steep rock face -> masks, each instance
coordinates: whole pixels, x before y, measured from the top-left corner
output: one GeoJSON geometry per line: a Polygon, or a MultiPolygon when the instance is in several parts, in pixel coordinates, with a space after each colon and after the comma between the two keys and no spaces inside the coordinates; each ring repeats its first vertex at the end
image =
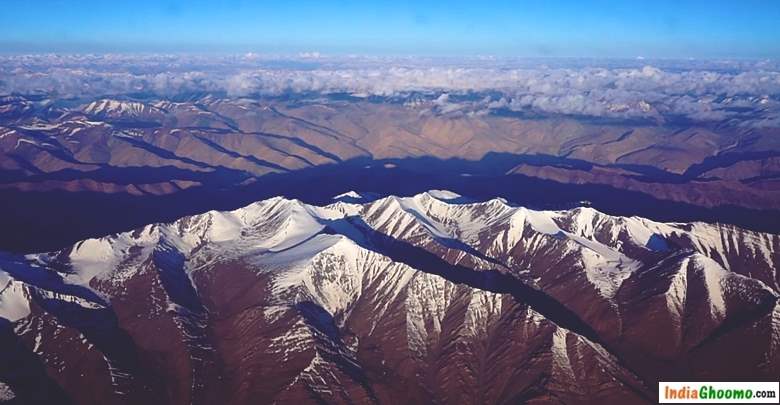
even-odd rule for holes
{"type": "MultiPolygon", "coordinates": [[[[382,200],[367,208],[367,221],[375,228],[460,264],[479,269],[500,268],[548,294],[573,311],[594,329],[609,347],[631,347],[632,357],[641,346],[639,363],[695,361],[700,345],[728,346],[718,344],[718,336],[739,323],[768,316],[777,294],[777,267],[779,239],[777,235],[756,233],[718,224],[663,224],[636,217],[629,218],[608,216],[590,208],[579,208],[568,211],[536,211],[510,206],[498,200],[477,204],[449,204],[427,193],[406,199],[382,200]],[[658,318],[659,325],[648,324],[648,319],[658,318]],[[379,204],[382,216],[372,214],[379,204]],[[385,213],[394,207],[398,210],[393,216],[385,213]],[[663,307],[653,307],[654,300],[663,303],[663,307]],[[415,215],[425,220],[411,221],[415,215]],[[459,245],[451,240],[466,242],[459,245]]],[[[761,347],[771,347],[771,333],[763,333],[761,347]]],[[[732,375],[750,375],[750,368],[732,368],[732,375]]]]}
{"type": "Polygon", "coordinates": [[[349,193],[323,208],[281,198],[265,200],[231,212],[214,211],[103,238],[86,240],[56,253],[0,257],[0,315],[5,362],[0,366],[1,394],[34,403],[52,401],[99,404],[152,402],[178,404],[283,402],[472,403],[519,402],[562,403],[653,402],[655,382],[665,378],[770,378],[777,375],[780,314],[777,283],[778,237],[719,225],[658,223],[639,218],[612,217],[588,208],[559,211],[536,211],[495,200],[476,202],[449,192],[433,191],[410,197],[379,197],[349,193]]]}

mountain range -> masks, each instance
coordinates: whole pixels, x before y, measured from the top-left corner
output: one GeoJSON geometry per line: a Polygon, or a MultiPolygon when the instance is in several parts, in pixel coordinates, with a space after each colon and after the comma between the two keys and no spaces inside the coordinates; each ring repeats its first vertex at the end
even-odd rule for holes
{"type": "MultiPolygon", "coordinates": [[[[152,222],[167,221],[211,209],[232,209],[279,194],[320,205],[332,196],[356,188],[388,195],[412,195],[432,188],[444,188],[483,198],[501,197],[537,208],[563,208],[587,201],[600,210],[616,215],[639,215],[661,221],[717,221],[766,232],[780,232],[779,144],[777,127],[745,126],[740,120],[701,121],[664,116],[655,121],[585,117],[512,111],[469,109],[452,96],[445,106],[439,97],[420,95],[360,98],[350,95],[293,95],[259,98],[228,97],[212,94],[192,94],[170,99],[147,95],[100,98],[64,99],[42,95],[8,95],[0,98],[0,194],[4,211],[16,214],[0,218],[1,226],[20,230],[12,237],[0,237],[0,248],[24,253],[53,249],[87,238],[134,228],[152,222]],[[63,201],[59,205],[43,204],[51,200],[63,201]],[[533,193],[516,192],[527,186],[533,193]],[[389,179],[366,182],[368,177],[389,179]]],[[[740,110],[760,114],[763,98],[740,110]]]]}
{"type": "MultiPolygon", "coordinates": [[[[586,206],[555,210],[531,209],[500,198],[478,200],[449,191],[433,190],[406,197],[349,191],[319,206],[284,197],[265,199],[231,211],[211,211],[84,241],[46,253],[4,253],[0,259],[0,354],[0,396],[6,403],[119,404],[156,403],[179,404],[303,402],[334,403],[655,403],[657,381],[774,379],[780,372],[780,236],[724,224],[659,222],[637,216],[612,216],[586,206]]],[[[110,135],[117,148],[75,156],[100,156],[109,161],[120,145],[133,153],[149,153],[150,147],[134,147],[133,141],[153,136],[110,135]]],[[[317,140],[340,135],[287,118],[288,125],[301,125],[317,140]]],[[[169,106],[130,109],[150,117],[169,106]]],[[[196,164],[168,157],[192,171],[204,169],[196,164]]],[[[96,124],[82,136],[102,136],[96,124]]],[[[359,154],[361,143],[356,139],[349,151],[359,154]]],[[[325,156],[303,147],[312,159],[325,156]]],[[[195,143],[196,135],[182,133],[181,137],[195,143]]]]}

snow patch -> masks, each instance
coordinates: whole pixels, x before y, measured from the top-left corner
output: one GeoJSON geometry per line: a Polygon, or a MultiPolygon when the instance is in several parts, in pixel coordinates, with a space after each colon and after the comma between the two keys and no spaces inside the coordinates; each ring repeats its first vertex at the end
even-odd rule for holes
{"type": "Polygon", "coordinates": [[[26,317],[30,314],[29,302],[24,285],[10,276],[10,274],[0,270],[0,318],[4,318],[9,321],[13,322],[26,317]]]}
{"type": "Polygon", "coordinates": [[[556,374],[561,374],[561,380],[570,382],[577,381],[577,379],[568,355],[567,338],[569,333],[564,329],[557,326],[552,336],[551,352],[552,358],[552,371],[556,374]]]}
{"type": "Polygon", "coordinates": [[[78,243],[74,246],[69,255],[71,264],[75,273],[65,277],[69,281],[75,284],[88,285],[91,280],[97,276],[110,271],[114,269],[119,260],[119,253],[117,247],[112,244],[110,239],[108,237],[97,239],[88,239],[78,243]]]}
{"type": "Polygon", "coordinates": [[[461,195],[447,190],[429,190],[426,194],[438,200],[448,202],[457,201],[463,198],[461,195]]]}
{"type": "Polygon", "coordinates": [[[695,269],[702,274],[707,290],[711,314],[717,319],[721,319],[725,318],[726,312],[726,304],[724,296],[724,279],[728,278],[731,273],[722,268],[717,262],[703,255],[697,254],[693,263],[695,269]]]}
{"type": "Polygon", "coordinates": [[[223,213],[215,211],[209,212],[210,224],[208,231],[208,239],[213,242],[222,242],[234,240],[240,238],[241,234],[242,222],[231,213],[223,213]]]}
{"type": "Polygon", "coordinates": [[[12,390],[9,386],[2,382],[0,382],[0,401],[10,401],[16,398],[16,396],[12,390]]]}

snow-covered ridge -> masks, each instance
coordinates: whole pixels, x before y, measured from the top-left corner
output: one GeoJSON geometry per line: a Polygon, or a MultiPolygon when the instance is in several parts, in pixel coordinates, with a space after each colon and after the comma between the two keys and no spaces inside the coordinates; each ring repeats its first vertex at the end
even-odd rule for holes
{"type": "Polygon", "coordinates": [[[146,114],[159,114],[165,112],[160,107],[148,105],[140,102],[107,99],[101,99],[90,103],[84,106],[81,110],[86,114],[112,117],[131,116],[137,117],[146,114]]]}
{"type": "MultiPolygon", "coordinates": [[[[180,219],[170,224],[154,224],[134,231],[83,241],[61,252],[29,255],[25,259],[40,266],[55,268],[54,263],[65,261],[69,270],[61,276],[66,283],[88,287],[96,280],[119,285],[142,269],[157,248],[174,249],[186,257],[186,271],[195,271],[216,262],[251,256],[266,262],[284,258],[295,252],[303,252],[302,260],[330,247],[316,244],[318,234],[342,233],[341,238],[358,238],[355,231],[343,231],[357,220],[377,232],[437,252],[452,252],[461,260],[470,257],[485,269],[494,268],[499,262],[507,271],[521,273],[527,270],[512,265],[540,255],[570,256],[596,291],[607,300],[613,298],[624,282],[638,269],[647,265],[644,255],[662,255],[675,243],[677,249],[687,249],[709,258],[707,275],[716,275],[723,271],[736,271],[745,260],[752,261],[754,267],[766,269],[769,274],[762,282],[777,292],[775,263],[780,244],[778,236],[701,223],[691,224],[661,223],[637,217],[614,217],[587,207],[561,211],[534,210],[510,205],[503,198],[475,203],[449,191],[431,191],[408,197],[389,196],[364,203],[345,202],[343,197],[361,197],[356,193],[346,193],[336,198],[336,202],[322,207],[280,197],[257,202],[230,212],[213,211],[180,219]]],[[[720,304],[713,301],[713,312],[721,312],[720,304]]],[[[356,247],[364,241],[354,240],[356,247]]],[[[720,294],[713,290],[712,297],[720,294]]]]}
{"type": "Polygon", "coordinates": [[[14,279],[6,272],[0,270],[0,317],[13,322],[29,315],[30,311],[26,288],[24,284],[14,279]]]}
{"type": "MultiPolygon", "coordinates": [[[[651,356],[684,357],[690,348],[719,339],[718,330],[732,321],[744,322],[737,332],[747,344],[757,346],[770,366],[777,349],[777,290],[772,284],[778,242],[776,236],[707,224],[664,224],[636,217],[615,217],[587,208],[559,211],[532,210],[497,199],[477,203],[450,192],[434,191],[407,197],[390,196],[359,204],[342,200],[321,207],[278,196],[231,211],[211,211],[118,234],[82,241],[60,251],[22,256],[0,254],[0,324],[8,325],[45,361],[71,350],[73,331],[87,350],[104,351],[94,343],[93,325],[67,324],[68,317],[89,317],[102,327],[105,320],[115,319],[142,344],[146,333],[165,330],[165,339],[181,339],[185,353],[180,358],[191,363],[192,381],[198,381],[211,356],[221,356],[224,346],[243,354],[232,368],[240,370],[245,359],[271,364],[300,364],[289,376],[290,387],[299,384],[324,395],[350,382],[340,367],[347,363],[356,374],[374,367],[396,367],[397,360],[415,367],[441,369],[441,363],[462,370],[475,361],[494,359],[508,368],[528,363],[550,375],[556,387],[575,387],[594,376],[611,383],[633,379],[634,371],[622,368],[619,342],[629,351],[651,356]],[[400,355],[366,360],[365,342],[386,352],[400,355]],[[485,358],[469,349],[473,347],[492,351],[485,358]]],[[[114,375],[110,352],[103,352],[108,374],[114,375]]]]}
{"type": "Polygon", "coordinates": [[[379,194],[368,192],[360,192],[352,190],[335,196],[334,195],[333,200],[337,202],[351,203],[355,203],[357,204],[370,202],[378,199],[381,197],[379,194]]]}

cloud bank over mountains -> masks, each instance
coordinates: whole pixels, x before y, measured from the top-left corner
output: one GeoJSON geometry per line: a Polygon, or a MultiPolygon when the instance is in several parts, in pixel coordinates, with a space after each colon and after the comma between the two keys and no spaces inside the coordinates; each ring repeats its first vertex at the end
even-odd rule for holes
{"type": "Polygon", "coordinates": [[[230,97],[348,94],[358,97],[402,97],[443,114],[480,114],[495,111],[614,118],[638,118],[660,120],[671,117],[700,121],[739,120],[740,125],[763,126],[780,126],[780,64],[770,61],[575,60],[564,59],[536,60],[481,58],[453,59],[355,57],[312,57],[308,54],[292,58],[270,57],[253,54],[231,56],[121,55],[41,55],[0,57],[0,94],[40,94],[61,99],[137,96],[142,95],[171,98],[200,93],[216,93],[230,97]]]}

